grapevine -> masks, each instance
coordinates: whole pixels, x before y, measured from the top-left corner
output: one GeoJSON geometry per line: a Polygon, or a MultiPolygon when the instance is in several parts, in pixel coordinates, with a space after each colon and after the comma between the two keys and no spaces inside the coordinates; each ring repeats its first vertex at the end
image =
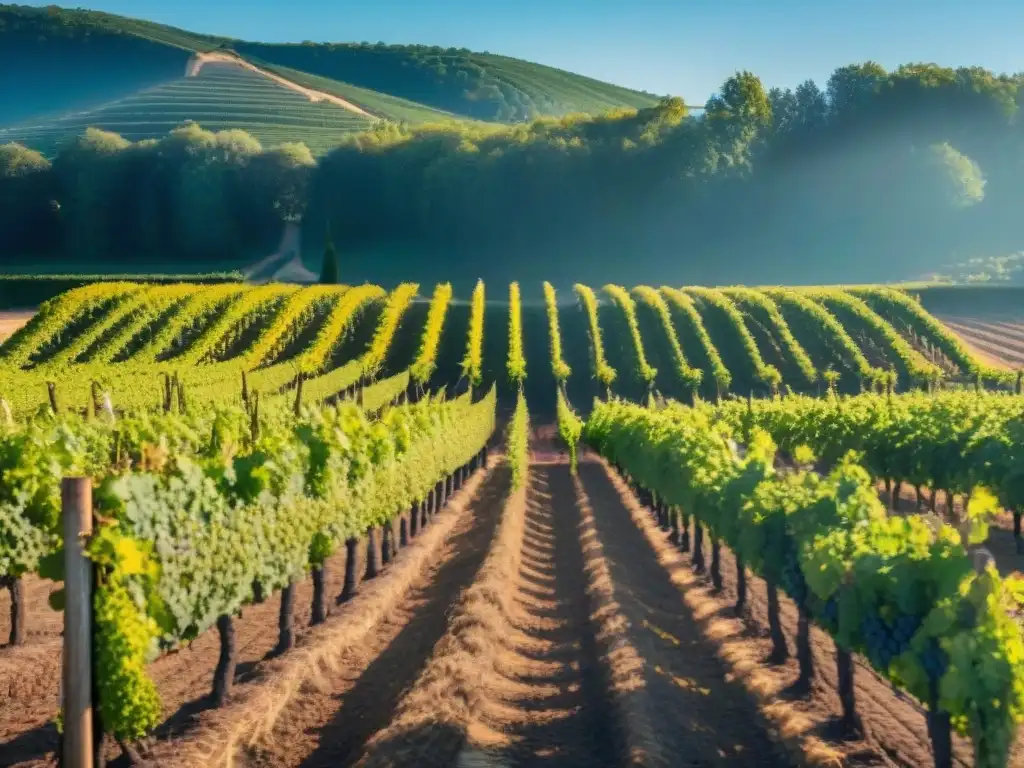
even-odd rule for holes
{"type": "Polygon", "coordinates": [[[549,336],[549,343],[552,372],[557,382],[561,384],[567,380],[571,374],[571,369],[564,359],[562,351],[562,345],[559,322],[557,299],[555,290],[551,284],[545,281],[543,287],[548,324],[549,336]]]}
{"type": "Polygon", "coordinates": [[[594,363],[594,376],[606,389],[610,389],[617,375],[617,371],[608,364],[605,353],[598,315],[598,302],[593,290],[583,284],[576,284],[574,288],[587,318],[594,363]]]}
{"type": "Polygon", "coordinates": [[[509,347],[507,369],[510,381],[517,385],[521,386],[526,377],[526,362],[523,350],[522,317],[520,289],[517,282],[512,282],[509,287],[509,347]]]}
{"type": "Polygon", "coordinates": [[[485,292],[484,283],[480,279],[473,291],[470,308],[470,320],[467,341],[466,352],[461,364],[463,376],[467,377],[473,386],[477,386],[483,381],[483,353],[485,305],[485,292]]]}
{"type": "Polygon", "coordinates": [[[452,295],[452,289],[450,283],[444,283],[436,286],[428,311],[427,319],[418,354],[411,370],[413,380],[421,386],[425,385],[433,375],[436,363],[439,344],[448,308],[452,295]]]}
{"type": "Polygon", "coordinates": [[[690,366],[686,358],[676,332],[667,303],[661,294],[652,288],[645,286],[640,286],[633,290],[639,299],[655,313],[658,319],[663,333],[668,341],[673,358],[676,374],[687,390],[695,392],[699,387],[703,377],[703,372],[690,366]]]}
{"type": "Polygon", "coordinates": [[[732,382],[732,377],[721,358],[704,325],[703,321],[689,296],[676,289],[668,287],[661,287],[661,293],[665,298],[670,309],[690,331],[692,336],[698,340],[707,359],[710,367],[711,378],[716,384],[719,396],[729,390],[732,382]]]}

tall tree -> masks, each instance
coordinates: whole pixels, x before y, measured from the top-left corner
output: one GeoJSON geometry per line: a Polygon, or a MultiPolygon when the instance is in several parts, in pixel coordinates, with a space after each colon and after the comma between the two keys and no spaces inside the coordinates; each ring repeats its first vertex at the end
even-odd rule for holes
{"type": "Polygon", "coordinates": [[[320,276],[320,284],[338,284],[340,281],[340,271],[336,251],[331,237],[329,225],[326,232],[323,260],[320,276]]]}

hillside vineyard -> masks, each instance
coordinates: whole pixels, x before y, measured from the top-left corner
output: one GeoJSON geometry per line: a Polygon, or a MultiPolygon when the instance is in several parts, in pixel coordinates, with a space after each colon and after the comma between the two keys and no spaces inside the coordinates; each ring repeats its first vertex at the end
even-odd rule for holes
{"type": "Polygon", "coordinates": [[[1005,768],[1023,760],[1024,667],[1018,558],[1024,495],[1024,407],[1020,373],[973,352],[909,292],[893,288],[729,288],[478,283],[466,297],[437,286],[136,283],[91,283],[54,297],[0,346],[0,575],[11,610],[0,688],[10,692],[0,715],[0,743],[19,765],[55,749],[45,718],[56,716],[61,640],[52,615],[62,610],[64,570],[62,478],[84,476],[92,486],[95,527],[85,546],[98,578],[92,590],[95,696],[107,753],[167,765],[222,765],[249,753],[262,764],[420,765],[424,755],[453,766],[469,751],[506,759],[556,748],[564,760],[605,767],[636,754],[722,755],[742,766],[755,752],[773,765],[831,764],[894,754],[897,764],[1005,768]],[[554,690],[578,723],[530,714],[554,690]],[[221,713],[180,724],[173,713],[199,699],[221,713]],[[369,713],[363,719],[339,717],[349,706],[369,713]]]}

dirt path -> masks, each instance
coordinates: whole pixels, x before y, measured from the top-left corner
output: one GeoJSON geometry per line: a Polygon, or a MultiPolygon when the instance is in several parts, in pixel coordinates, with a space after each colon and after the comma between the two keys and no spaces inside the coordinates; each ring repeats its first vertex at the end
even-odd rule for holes
{"type": "Polygon", "coordinates": [[[496,527],[508,487],[509,473],[501,466],[488,477],[472,504],[473,514],[462,517],[442,547],[432,568],[365,642],[345,650],[335,667],[315,683],[305,686],[298,697],[283,710],[268,737],[237,758],[236,765],[255,766],[347,766],[360,758],[368,740],[388,723],[405,689],[417,679],[438,640],[445,634],[448,611],[479,570],[496,527]]]}
{"type": "Polygon", "coordinates": [[[8,311],[0,311],[0,342],[6,339],[26,324],[35,314],[35,310],[10,310],[8,311]]]}
{"type": "Polygon", "coordinates": [[[629,622],[627,636],[643,659],[643,683],[653,704],[649,712],[665,765],[679,766],[733,765],[738,766],[783,766],[793,764],[772,739],[771,727],[731,671],[716,655],[716,648],[701,632],[701,625],[681,599],[678,591],[626,509],[603,464],[584,461],[579,469],[582,486],[594,512],[597,533],[605,551],[617,597],[629,622]]]}
{"type": "Polygon", "coordinates": [[[520,564],[512,586],[518,608],[513,623],[518,633],[500,664],[511,684],[502,696],[511,712],[503,729],[514,745],[502,752],[504,765],[529,766],[554,763],[560,766],[616,766],[622,750],[617,741],[617,725],[591,611],[580,531],[581,514],[567,464],[542,464],[531,468],[533,484],[528,498],[520,564]]]}
{"type": "Polygon", "coordinates": [[[371,740],[361,767],[412,766],[434,768],[462,765],[519,766],[617,766],[624,751],[599,637],[600,621],[592,621],[595,605],[584,560],[581,516],[566,466],[532,466],[529,487],[513,494],[505,506],[500,525],[478,578],[464,594],[422,675],[403,698],[391,722],[371,740]]]}
{"type": "Polygon", "coordinates": [[[217,62],[233,64],[257,73],[271,80],[288,89],[301,94],[313,102],[327,101],[355,113],[373,120],[378,119],[360,107],[338,96],[299,85],[281,76],[258,67],[235,55],[224,52],[211,52],[205,53],[197,52],[190,59],[187,66],[186,77],[196,77],[205,64],[217,62]]]}
{"type": "Polygon", "coordinates": [[[959,337],[972,353],[985,363],[1002,370],[1015,370],[1024,364],[1024,332],[1020,325],[1009,325],[956,317],[941,317],[942,322],[959,337]]]}

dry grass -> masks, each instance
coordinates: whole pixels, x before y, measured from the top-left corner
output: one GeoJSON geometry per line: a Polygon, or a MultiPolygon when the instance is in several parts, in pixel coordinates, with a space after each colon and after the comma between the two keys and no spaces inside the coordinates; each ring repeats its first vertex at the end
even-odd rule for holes
{"type": "Polygon", "coordinates": [[[659,563],[666,571],[707,638],[715,647],[718,655],[730,671],[732,680],[740,682],[756,701],[761,712],[775,730],[775,735],[792,759],[803,766],[844,766],[844,754],[812,733],[815,724],[781,695],[786,685],[784,680],[762,664],[762,652],[758,645],[744,636],[744,625],[740,619],[722,618],[726,603],[712,594],[688,568],[682,554],[673,548],[621,478],[605,465],[624,506],[628,509],[634,522],[645,536],[659,563]]]}
{"type": "Polygon", "coordinates": [[[508,744],[505,735],[484,722],[485,711],[492,710],[487,682],[497,674],[500,661],[508,652],[506,645],[514,592],[509,585],[514,582],[521,558],[527,492],[525,488],[513,493],[506,502],[499,525],[486,558],[474,582],[466,591],[450,619],[446,633],[437,645],[421,676],[402,700],[390,724],[371,739],[358,765],[375,767],[444,764],[468,741],[476,747],[460,756],[460,765],[502,765],[501,761],[485,750],[508,744]]]}
{"type": "Polygon", "coordinates": [[[153,752],[153,761],[163,767],[232,766],[236,764],[236,754],[243,747],[255,745],[268,737],[282,712],[304,687],[334,670],[347,649],[362,643],[420,580],[430,567],[445,540],[467,512],[476,491],[490,472],[477,472],[465,485],[449,506],[410,546],[403,550],[381,577],[363,585],[355,598],[321,625],[311,630],[299,647],[264,666],[258,679],[242,687],[227,706],[204,714],[199,726],[182,739],[158,745],[153,752]]]}

